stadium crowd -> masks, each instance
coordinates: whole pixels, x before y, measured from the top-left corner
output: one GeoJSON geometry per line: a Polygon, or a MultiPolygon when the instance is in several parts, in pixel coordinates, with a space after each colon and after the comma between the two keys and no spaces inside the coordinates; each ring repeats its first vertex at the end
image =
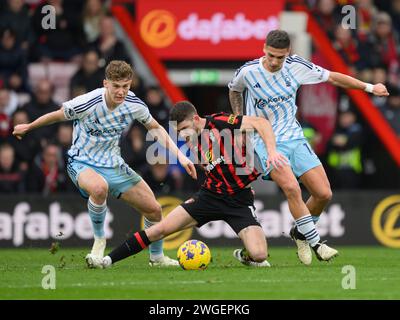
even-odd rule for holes
{"type": "MultiPolygon", "coordinates": [[[[65,173],[66,153],[72,142],[72,124],[66,123],[50,126],[34,131],[18,142],[11,134],[12,128],[17,124],[29,122],[44,114],[58,109],[62,101],[54,101],[54,85],[49,79],[43,78],[32,85],[29,76],[28,67],[30,63],[67,62],[79,65],[76,73],[71,77],[69,85],[69,99],[102,86],[104,68],[108,62],[115,59],[126,61],[135,66],[123,42],[117,37],[113,19],[107,10],[110,1],[94,0],[79,1],[75,0],[0,0],[0,193],[31,192],[46,194],[57,192],[77,192],[65,173]],[[42,29],[42,7],[48,4],[56,9],[56,29],[42,29]]],[[[386,84],[391,95],[387,98],[377,98],[373,101],[391,125],[400,138],[400,9],[400,0],[386,1],[358,0],[351,1],[339,0],[307,0],[306,2],[344,60],[351,68],[354,75],[367,82],[381,82],[386,84]],[[354,4],[357,9],[358,24],[356,30],[342,29],[340,21],[340,7],[346,4],[354,4]]],[[[340,105],[336,129],[327,146],[325,157],[329,175],[334,188],[348,187],[361,188],[361,176],[366,169],[363,160],[364,133],[365,127],[358,117],[356,109],[349,103],[340,105]]],[[[121,140],[121,151],[128,164],[141,174],[155,192],[185,191],[196,190],[200,182],[195,183],[186,177],[178,167],[165,165],[149,165],[145,157],[148,144],[141,126],[134,124],[121,140]]],[[[147,87],[140,75],[136,75],[132,89],[149,107],[154,118],[166,128],[168,124],[169,103],[165,99],[162,89],[154,86],[147,87]]],[[[319,136],[311,126],[304,126],[310,132],[309,141],[319,136]]]]}

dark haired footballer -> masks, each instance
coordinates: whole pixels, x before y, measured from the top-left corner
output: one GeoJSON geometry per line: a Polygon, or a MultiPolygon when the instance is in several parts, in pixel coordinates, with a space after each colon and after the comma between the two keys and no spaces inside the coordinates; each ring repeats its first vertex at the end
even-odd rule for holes
{"type": "Polygon", "coordinates": [[[190,145],[199,155],[199,159],[205,168],[206,179],[197,196],[190,199],[173,210],[158,224],[136,233],[113,251],[103,258],[103,262],[97,267],[107,267],[118,261],[141,251],[153,242],[161,239],[177,231],[195,226],[199,227],[210,221],[221,220],[226,221],[241,239],[245,248],[234,250],[234,257],[246,265],[258,267],[270,267],[267,257],[267,245],[264,233],[255,215],[254,196],[249,184],[257,178],[259,174],[255,168],[244,161],[237,161],[246,155],[246,150],[240,139],[244,130],[254,130],[259,133],[267,147],[270,155],[267,166],[273,165],[278,169],[287,159],[276,151],[274,134],[268,120],[261,118],[221,113],[210,115],[203,118],[199,116],[194,106],[188,100],[176,103],[170,113],[170,120],[176,122],[176,128],[180,136],[198,143],[190,145]]]}

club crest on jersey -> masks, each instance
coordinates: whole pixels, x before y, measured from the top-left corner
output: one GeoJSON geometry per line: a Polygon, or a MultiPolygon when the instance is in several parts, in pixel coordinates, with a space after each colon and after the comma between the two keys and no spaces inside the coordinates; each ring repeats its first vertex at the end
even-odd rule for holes
{"type": "Polygon", "coordinates": [[[125,115],[121,115],[119,121],[121,123],[126,123],[126,120],[125,115]]]}

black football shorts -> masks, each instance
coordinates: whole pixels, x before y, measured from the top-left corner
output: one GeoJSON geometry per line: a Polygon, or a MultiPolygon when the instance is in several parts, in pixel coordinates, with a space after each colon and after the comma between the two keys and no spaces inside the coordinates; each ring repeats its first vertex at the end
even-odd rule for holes
{"type": "Polygon", "coordinates": [[[253,225],[260,226],[255,214],[254,200],[254,196],[250,188],[245,188],[236,194],[227,196],[215,194],[203,188],[194,199],[194,202],[189,203],[187,202],[180,204],[198,223],[197,228],[211,221],[222,220],[229,224],[232,229],[238,234],[242,229],[253,225]]]}

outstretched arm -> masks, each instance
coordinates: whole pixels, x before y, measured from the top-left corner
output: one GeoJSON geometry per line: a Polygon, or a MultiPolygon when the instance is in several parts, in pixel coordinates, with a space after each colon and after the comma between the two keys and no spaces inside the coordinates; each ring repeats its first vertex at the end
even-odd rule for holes
{"type": "Polygon", "coordinates": [[[328,77],[328,82],[334,85],[347,89],[356,89],[363,90],[367,92],[371,93],[377,96],[388,96],[389,94],[384,84],[379,83],[374,85],[360,81],[360,80],[344,74],[336,72],[330,72],[329,79],[328,77]]]}
{"type": "Polygon", "coordinates": [[[32,122],[27,124],[21,124],[14,127],[13,135],[17,138],[22,139],[24,135],[28,133],[28,132],[41,127],[55,123],[67,120],[64,115],[63,109],[62,108],[58,110],[53,112],[48,113],[38,118],[32,122]]]}
{"type": "Polygon", "coordinates": [[[160,142],[162,146],[169,150],[175,155],[176,155],[178,160],[188,173],[193,179],[197,179],[197,173],[194,165],[179,149],[170,137],[166,131],[156,120],[152,119],[149,123],[144,126],[149,130],[149,131],[155,139],[160,142]]]}
{"type": "Polygon", "coordinates": [[[229,98],[231,105],[232,110],[235,115],[239,115],[243,114],[243,100],[242,93],[237,91],[229,90],[229,98]]]}
{"type": "Polygon", "coordinates": [[[249,116],[243,116],[242,123],[240,129],[243,130],[247,130],[252,129],[257,131],[260,135],[262,139],[266,146],[268,154],[267,165],[267,169],[272,165],[276,168],[283,164],[288,162],[285,156],[277,152],[276,147],[275,136],[272,127],[267,119],[259,117],[249,116]]]}

